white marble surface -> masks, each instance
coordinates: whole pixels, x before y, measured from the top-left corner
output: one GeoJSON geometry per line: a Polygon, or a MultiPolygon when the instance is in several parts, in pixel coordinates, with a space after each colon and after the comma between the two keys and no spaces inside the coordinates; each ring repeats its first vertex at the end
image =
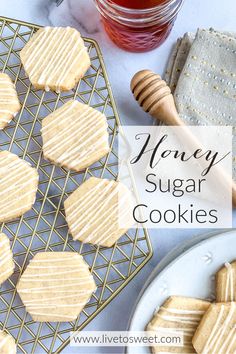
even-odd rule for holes
{"type": "MultiPolygon", "coordinates": [[[[107,37],[100,24],[98,15],[93,7],[92,0],[66,0],[60,8],[55,8],[52,0],[0,0],[0,15],[23,20],[44,25],[52,24],[57,25],[72,25],[78,28],[83,34],[97,39],[102,49],[122,123],[137,124],[144,124],[151,123],[151,119],[139,109],[130,92],[129,85],[132,75],[137,71],[144,68],[149,68],[161,74],[163,73],[171,47],[178,37],[189,31],[195,31],[199,27],[212,27],[222,30],[236,30],[235,23],[236,4],[235,0],[206,0],[202,1],[186,0],[169,38],[160,48],[148,53],[140,54],[134,54],[128,53],[114,46],[107,37]],[[85,10],[86,15],[81,16],[81,7],[85,10]]],[[[92,330],[125,330],[134,302],[148,275],[161,258],[176,245],[189,238],[201,233],[197,230],[150,230],[154,251],[154,256],[150,262],[126,288],[87,328],[92,330]]],[[[122,348],[112,350],[103,348],[82,350],[74,349],[68,347],[62,353],[122,353],[122,348]]]]}

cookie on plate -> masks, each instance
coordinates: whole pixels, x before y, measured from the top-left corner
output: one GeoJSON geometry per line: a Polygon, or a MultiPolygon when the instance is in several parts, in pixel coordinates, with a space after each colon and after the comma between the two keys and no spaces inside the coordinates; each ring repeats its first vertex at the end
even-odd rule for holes
{"type": "Polygon", "coordinates": [[[31,82],[36,89],[44,89],[47,91],[52,90],[58,92],[71,90],[85,74],[90,65],[90,59],[86,48],[80,34],[76,29],[69,27],[45,27],[38,30],[20,52],[20,57],[25,70],[31,82]]]}
{"type": "Polygon", "coordinates": [[[15,87],[12,81],[8,75],[4,73],[0,73],[0,129],[3,129],[13,118],[19,111],[21,107],[16,91],[15,87]]]}
{"type": "Polygon", "coordinates": [[[10,152],[6,151],[2,151],[0,154],[0,222],[6,222],[14,219],[22,215],[29,210],[30,210],[35,201],[36,193],[38,185],[38,174],[36,169],[31,167],[27,162],[20,158],[16,155],[10,152]]]}
{"type": "Polygon", "coordinates": [[[216,276],[216,302],[225,302],[236,301],[236,261],[235,261],[231,263],[225,263],[224,267],[221,268],[218,272],[216,276]]]}
{"type": "Polygon", "coordinates": [[[35,321],[44,322],[63,322],[75,320],[79,315],[90,298],[92,294],[96,289],[96,285],[87,265],[82,256],[76,253],[66,252],[43,252],[35,255],[27,267],[20,279],[17,285],[17,290],[27,310],[35,321]]]}
{"type": "Polygon", "coordinates": [[[10,247],[10,242],[8,238],[4,233],[0,233],[0,285],[5,281],[12,275],[14,271],[14,267],[13,254],[10,247]]]}
{"type": "Polygon", "coordinates": [[[209,308],[203,317],[195,334],[193,338],[193,345],[197,353],[202,354],[206,353],[211,354],[215,353],[220,354],[232,354],[236,352],[236,329],[235,325],[236,321],[236,302],[230,302],[228,303],[223,303],[211,304],[209,308]]]}
{"type": "Polygon", "coordinates": [[[66,218],[71,233],[74,240],[79,240],[84,243],[90,243],[107,247],[111,247],[132,225],[132,208],[131,210],[132,200],[129,191],[122,183],[111,180],[91,177],[74,191],[64,202],[66,218]]]}
{"type": "Polygon", "coordinates": [[[193,298],[177,296],[171,296],[158,310],[145,330],[152,331],[160,333],[160,336],[163,332],[163,336],[173,335],[174,336],[183,335],[183,345],[179,346],[179,344],[162,345],[152,346],[152,353],[196,353],[192,345],[192,338],[205,312],[208,308],[210,304],[209,302],[202,300],[193,298]]]}
{"type": "Polygon", "coordinates": [[[109,151],[109,147],[107,127],[107,121],[105,115],[98,111],[88,106],[77,101],[71,100],[42,120],[42,129],[43,149],[44,157],[53,163],[76,171],[81,171],[106,155],[109,151]]]}
{"type": "Polygon", "coordinates": [[[16,354],[17,352],[16,344],[14,338],[9,334],[4,331],[0,330],[0,354],[16,354]]]}

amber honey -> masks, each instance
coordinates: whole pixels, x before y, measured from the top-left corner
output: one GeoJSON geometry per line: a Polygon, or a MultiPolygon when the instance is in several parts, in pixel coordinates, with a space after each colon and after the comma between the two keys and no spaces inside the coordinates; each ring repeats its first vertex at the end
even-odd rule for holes
{"type": "Polygon", "coordinates": [[[180,10],[183,0],[110,0],[95,0],[96,5],[102,16],[102,21],[106,31],[115,44],[126,50],[136,52],[144,52],[156,48],[162,44],[168,36],[172,28],[178,12],[180,10]]]}
{"type": "Polygon", "coordinates": [[[164,3],[167,0],[112,0],[109,2],[113,3],[112,2],[120,6],[132,9],[146,9],[151,8],[164,3]]]}

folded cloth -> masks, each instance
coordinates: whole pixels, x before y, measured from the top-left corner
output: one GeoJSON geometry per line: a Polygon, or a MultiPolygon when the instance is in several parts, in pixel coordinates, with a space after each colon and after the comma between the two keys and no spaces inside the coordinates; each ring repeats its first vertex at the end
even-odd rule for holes
{"type": "Polygon", "coordinates": [[[233,125],[233,179],[236,180],[236,85],[236,33],[226,33],[218,32],[212,29],[207,30],[203,29],[199,29],[195,35],[191,33],[186,33],[183,38],[178,40],[170,58],[167,68],[165,79],[173,92],[177,108],[179,114],[186,124],[193,125],[233,125]]]}

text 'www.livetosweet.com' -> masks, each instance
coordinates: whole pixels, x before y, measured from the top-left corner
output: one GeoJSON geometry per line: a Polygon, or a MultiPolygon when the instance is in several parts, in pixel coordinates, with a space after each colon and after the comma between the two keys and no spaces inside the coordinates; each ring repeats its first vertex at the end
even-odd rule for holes
{"type": "Polygon", "coordinates": [[[143,346],[153,346],[157,345],[166,346],[173,344],[181,347],[183,344],[183,334],[178,332],[179,333],[166,333],[166,330],[164,333],[137,331],[139,332],[119,331],[84,331],[80,332],[72,332],[70,338],[70,346],[89,346],[93,347],[102,346],[130,346],[134,347],[143,346]]]}

